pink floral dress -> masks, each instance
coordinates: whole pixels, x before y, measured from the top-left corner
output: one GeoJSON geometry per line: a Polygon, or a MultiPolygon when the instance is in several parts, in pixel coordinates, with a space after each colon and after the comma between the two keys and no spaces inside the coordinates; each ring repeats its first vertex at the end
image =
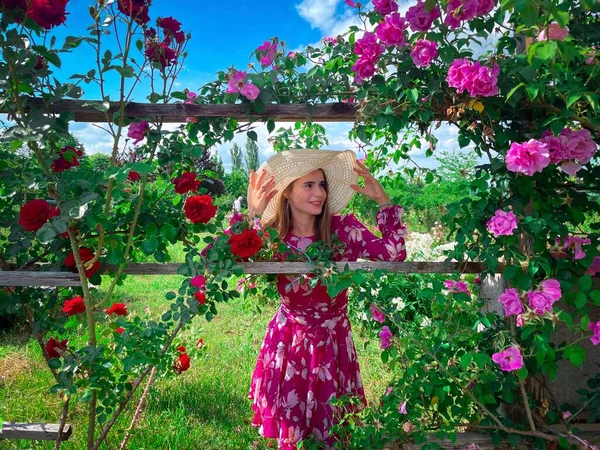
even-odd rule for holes
{"type": "MultiPolygon", "coordinates": [[[[341,412],[336,412],[330,402],[333,397],[355,396],[366,402],[347,312],[348,295],[346,289],[332,299],[320,283],[312,290],[307,283],[298,283],[298,275],[278,275],[277,287],[282,299],[282,304],[269,324],[252,378],[249,396],[254,413],[252,425],[258,427],[261,435],[278,439],[279,449],[296,449],[297,443],[311,435],[330,446],[334,442],[328,431],[341,412]]],[[[342,261],[354,261],[358,258],[393,261],[403,261],[406,256],[404,238],[406,231],[402,223],[403,208],[396,206],[378,211],[377,222],[383,238],[376,237],[352,215],[332,217],[332,230],[346,246],[342,261]]],[[[299,237],[289,234],[284,239],[288,244],[302,250],[315,241],[315,237],[299,237]]]]}

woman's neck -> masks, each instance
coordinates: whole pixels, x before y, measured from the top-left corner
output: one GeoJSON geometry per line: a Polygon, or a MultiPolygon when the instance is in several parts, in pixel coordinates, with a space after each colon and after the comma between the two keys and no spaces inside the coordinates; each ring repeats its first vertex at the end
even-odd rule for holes
{"type": "Polygon", "coordinates": [[[316,216],[312,215],[299,215],[292,218],[292,226],[291,233],[296,236],[303,237],[308,237],[316,235],[316,216]]]}

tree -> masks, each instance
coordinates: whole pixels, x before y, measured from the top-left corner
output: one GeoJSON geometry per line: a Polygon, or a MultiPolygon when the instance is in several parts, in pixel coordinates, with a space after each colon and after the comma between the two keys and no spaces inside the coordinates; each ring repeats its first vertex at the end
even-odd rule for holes
{"type": "Polygon", "coordinates": [[[232,171],[237,170],[244,170],[242,159],[242,151],[238,144],[234,142],[233,146],[230,151],[231,158],[232,164],[232,171]]]}
{"type": "Polygon", "coordinates": [[[214,172],[218,173],[220,179],[223,179],[223,177],[225,173],[224,166],[223,162],[221,158],[218,154],[214,154],[211,159],[213,163],[214,167],[214,172]]]}
{"type": "Polygon", "coordinates": [[[259,159],[258,150],[258,146],[256,142],[248,136],[247,139],[245,149],[245,158],[246,168],[248,172],[252,170],[252,171],[256,171],[259,167],[260,164],[259,159]]]}

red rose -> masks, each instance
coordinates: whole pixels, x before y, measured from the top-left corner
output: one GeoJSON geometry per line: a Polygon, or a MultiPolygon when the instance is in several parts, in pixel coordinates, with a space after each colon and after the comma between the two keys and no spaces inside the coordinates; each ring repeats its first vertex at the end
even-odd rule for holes
{"type": "Polygon", "coordinates": [[[47,353],[50,358],[60,358],[61,355],[55,350],[57,349],[66,350],[68,342],[68,340],[58,341],[54,338],[50,338],[45,345],[45,349],[47,353]]]}
{"type": "Polygon", "coordinates": [[[180,346],[176,348],[178,349],[177,350],[181,353],[186,353],[186,348],[184,346],[180,346]]]}
{"type": "Polygon", "coordinates": [[[149,61],[153,63],[159,63],[163,69],[175,63],[178,55],[176,51],[169,47],[168,37],[166,40],[161,43],[153,42],[149,42],[146,47],[145,54],[149,61]]]}
{"type": "Polygon", "coordinates": [[[119,327],[115,329],[115,332],[119,334],[120,335],[122,335],[125,330],[123,327],[119,327]]]}
{"type": "Polygon", "coordinates": [[[128,175],[128,179],[133,182],[141,180],[140,179],[140,174],[134,171],[130,171],[128,175]]]}
{"type": "Polygon", "coordinates": [[[204,346],[204,342],[202,338],[199,338],[196,344],[197,349],[198,348],[202,348],[204,346]]]}
{"type": "Polygon", "coordinates": [[[181,23],[172,17],[167,17],[165,18],[158,18],[157,21],[157,25],[162,28],[163,28],[164,31],[167,31],[173,34],[179,31],[181,27],[181,23]]]}
{"type": "Polygon", "coordinates": [[[64,312],[69,316],[83,313],[86,309],[85,305],[84,300],[81,296],[77,296],[69,300],[66,300],[62,309],[63,313],[64,312]]]}
{"type": "Polygon", "coordinates": [[[51,167],[54,173],[58,173],[62,172],[72,167],[80,166],[79,165],[78,157],[83,156],[83,152],[77,148],[69,146],[64,146],[58,153],[58,157],[52,162],[51,167]]]}
{"type": "MultiPolygon", "coordinates": [[[[79,250],[80,258],[84,263],[93,259],[94,255],[93,251],[89,248],[81,247],[79,250]]],[[[72,251],[64,260],[64,264],[69,270],[73,272],[77,272],[76,262],[72,251]]],[[[87,269],[85,272],[86,277],[89,278],[93,276],[100,268],[101,264],[99,261],[96,261],[91,268],[87,269]]]]}
{"type": "Polygon", "coordinates": [[[194,277],[189,281],[191,285],[200,289],[204,289],[206,285],[206,279],[203,275],[199,275],[194,277]]]}
{"type": "Polygon", "coordinates": [[[125,304],[123,303],[115,303],[105,310],[106,314],[112,315],[112,314],[116,315],[125,316],[127,315],[127,309],[125,304]]]}
{"type": "Polygon", "coordinates": [[[180,374],[185,371],[187,371],[190,367],[190,363],[191,361],[187,353],[183,353],[179,355],[177,360],[174,365],[174,370],[179,374],[180,374]]]}
{"type": "Polygon", "coordinates": [[[197,178],[196,174],[192,172],[186,172],[182,174],[180,178],[173,178],[172,181],[175,185],[174,189],[176,193],[182,194],[186,193],[190,191],[195,191],[201,182],[197,178]]]}
{"type": "Polygon", "coordinates": [[[197,300],[199,304],[204,305],[206,302],[206,295],[204,291],[198,291],[194,293],[194,296],[196,300],[197,300]]]}
{"type": "Polygon", "coordinates": [[[263,241],[255,228],[251,230],[245,230],[238,234],[231,235],[229,239],[229,243],[231,246],[231,253],[242,258],[248,258],[254,255],[259,251],[263,241]]]}
{"type": "Polygon", "coordinates": [[[18,223],[27,231],[36,231],[52,217],[56,214],[56,208],[52,209],[50,205],[47,201],[40,199],[34,199],[22,206],[20,213],[18,223]]]}
{"type": "Polygon", "coordinates": [[[208,195],[200,195],[198,196],[192,196],[187,198],[184,207],[184,211],[187,218],[193,223],[207,223],[216,215],[217,207],[213,205],[212,198],[208,195]]]}
{"type": "Polygon", "coordinates": [[[37,62],[35,66],[34,67],[35,70],[39,70],[44,69],[48,67],[48,65],[46,62],[44,57],[40,55],[38,55],[37,58],[37,62]]]}
{"type": "Polygon", "coordinates": [[[28,0],[29,7],[26,14],[39,25],[48,30],[55,26],[63,24],[66,20],[66,6],[69,0],[28,0]]]}
{"type": "Polygon", "coordinates": [[[133,18],[139,25],[144,25],[149,22],[150,19],[148,13],[148,0],[118,0],[118,9],[124,14],[128,16],[133,18]]]}

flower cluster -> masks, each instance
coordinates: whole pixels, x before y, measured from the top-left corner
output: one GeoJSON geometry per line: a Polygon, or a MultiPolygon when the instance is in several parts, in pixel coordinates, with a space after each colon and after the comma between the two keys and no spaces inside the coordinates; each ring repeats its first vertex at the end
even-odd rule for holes
{"type": "MultiPolygon", "coordinates": [[[[536,290],[530,290],[525,294],[529,307],[536,315],[541,316],[546,313],[553,314],[553,304],[561,298],[562,294],[560,283],[554,279],[547,279],[542,282],[536,290]]],[[[498,301],[503,304],[505,316],[518,315],[524,314],[525,306],[523,302],[522,297],[515,288],[508,288],[499,296],[498,301]]],[[[522,317],[520,321],[522,325],[522,317]]]]}
{"type": "Polygon", "coordinates": [[[230,78],[228,82],[227,93],[238,93],[244,96],[249,100],[254,101],[258,96],[260,92],[259,88],[247,80],[247,73],[244,71],[235,71],[235,69],[231,75],[230,73],[230,78]]]}
{"type": "Polygon", "coordinates": [[[175,64],[185,41],[185,35],[181,29],[181,23],[172,17],[157,18],[156,24],[162,33],[158,33],[155,28],[150,28],[146,30],[144,34],[146,39],[145,44],[145,55],[151,63],[159,65],[160,69],[164,71],[167,67],[175,64]]]}
{"type": "Polygon", "coordinates": [[[546,144],[549,153],[550,163],[560,165],[561,170],[571,175],[575,175],[581,168],[583,164],[587,164],[597,151],[598,146],[592,139],[591,133],[587,129],[577,130],[573,130],[569,128],[565,128],[556,136],[549,130],[545,131],[539,141],[546,144]]]}
{"type": "Polygon", "coordinates": [[[454,60],[450,65],[446,79],[450,87],[455,87],[460,94],[466,90],[473,98],[477,96],[484,97],[494,96],[498,94],[498,76],[500,71],[499,66],[494,62],[491,67],[482,65],[479,61],[473,62],[466,58],[454,60]]]}
{"type": "Polygon", "coordinates": [[[46,0],[1,0],[0,6],[16,13],[18,21],[23,22],[25,18],[33,20],[38,25],[47,30],[49,30],[56,26],[61,25],[66,21],[66,7],[69,0],[54,0],[50,1],[46,0]]]}
{"type": "Polygon", "coordinates": [[[468,295],[472,295],[471,294],[466,283],[462,281],[446,280],[445,279],[444,285],[446,289],[448,289],[449,293],[464,293],[468,295]]]}

